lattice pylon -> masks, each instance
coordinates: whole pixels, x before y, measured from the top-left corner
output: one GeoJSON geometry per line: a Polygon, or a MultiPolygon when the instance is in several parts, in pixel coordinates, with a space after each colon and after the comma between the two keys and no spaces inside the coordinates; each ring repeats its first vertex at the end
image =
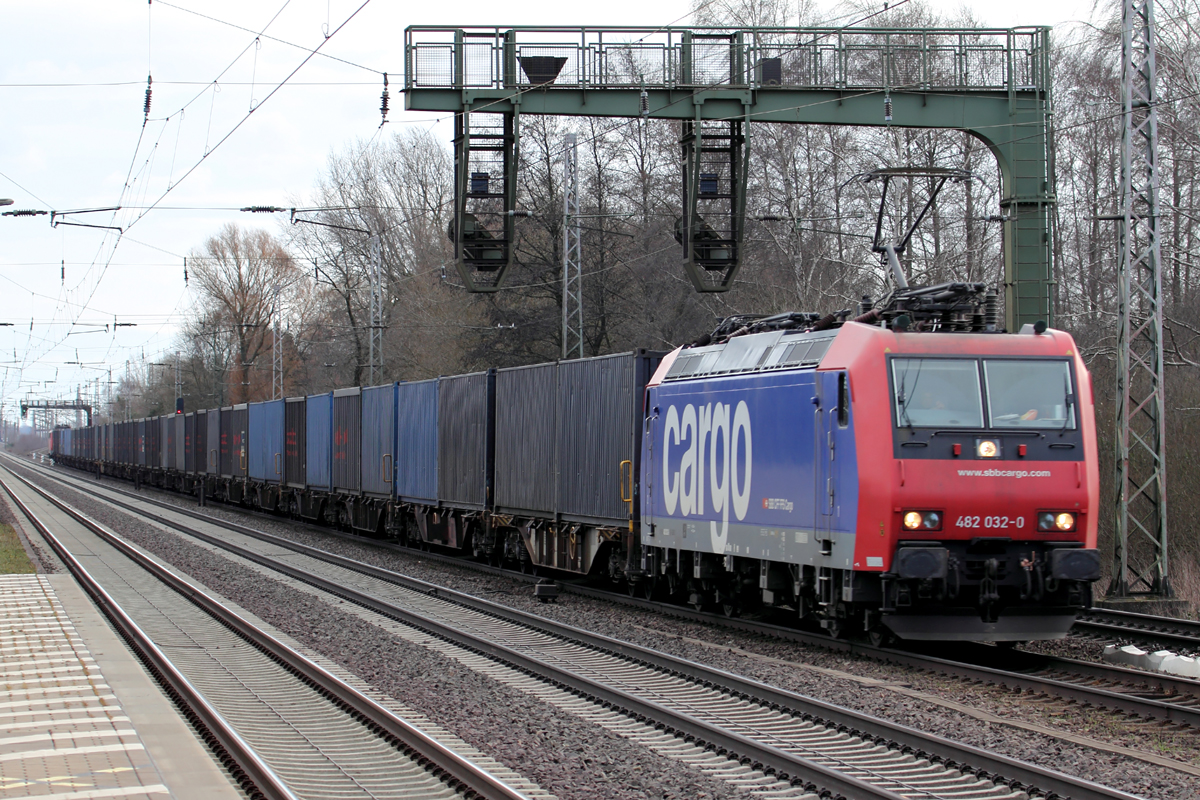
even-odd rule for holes
{"type": "Polygon", "coordinates": [[[579,216],[579,186],[577,138],[576,134],[567,134],[564,138],[563,162],[564,168],[563,287],[562,314],[562,359],[583,358],[583,301],[581,243],[581,234],[579,216]]]}
{"type": "Polygon", "coordinates": [[[1168,568],[1165,456],[1165,422],[1162,288],[1159,231],[1159,185],[1157,96],[1153,8],[1153,0],[1125,0],[1123,14],[1123,81],[1122,198],[1124,203],[1119,278],[1119,305],[1116,468],[1115,480],[1117,521],[1113,578],[1109,596],[1150,595],[1172,597],[1168,568]]]}

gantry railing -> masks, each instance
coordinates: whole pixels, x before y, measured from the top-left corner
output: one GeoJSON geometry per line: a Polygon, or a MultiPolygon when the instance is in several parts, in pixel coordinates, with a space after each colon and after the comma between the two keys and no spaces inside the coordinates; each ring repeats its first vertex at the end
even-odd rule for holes
{"type": "Polygon", "coordinates": [[[768,89],[1049,91],[1049,28],[986,29],[750,29],[684,28],[447,27],[411,26],[405,32],[406,88],[509,89],[523,87],[586,89],[634,88],[691,90],[701,87],[768,89]]]}

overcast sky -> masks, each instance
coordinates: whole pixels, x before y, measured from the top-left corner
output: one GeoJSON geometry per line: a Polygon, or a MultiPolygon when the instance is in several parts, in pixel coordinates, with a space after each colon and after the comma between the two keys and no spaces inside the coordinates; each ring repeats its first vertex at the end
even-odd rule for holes
{"type": "MultiPolygon", "coordinates": [[[[122,205],[125,210],[66,216],[65,222],[123,227],[126,234],[86,227],[50,226],[50,216],[0,218],[0,321],[13,326],[0,328],[0,400],[10,421],[21,398],[73,398],[77,385],[124,372],[126,360],[170,361],[177,324],[193,298],[184,281],[184,258],[229,221],[278,230],[279,219],[237,212],[244,205],[303,206],[328,157],[354,141],[379,135],[382,72],[391,75],[392,99],[386,135],[406,124],[427,126],[449,141],[453,125],[430,114],[403,112],[403,32],[409,24],[684,25],[690,4],[684,0],[609,0],[603,3],[514,2],[508,10],[470,0],[452,4],[350,0],[82,0],[36,3],[0,0],[0,197],[16,201],[5,209],[74,210],[122,205]],[[142,125],[147,73],[155,79],[149,121],[142,125]],[[299,65],[330,34],[318,55],[299,65]],[[297,66],[287,85],[271,93],[297,66]]],[[[1006,3],[933,1],[946,12],[964,5],[983,23],[991,26],[1060,25],[1090,18],[1092,3],[1073,0],[1014,0],[1006,3]]],[[[830,22],[846,24],[845,12],[826,0],[830,22]]]]}

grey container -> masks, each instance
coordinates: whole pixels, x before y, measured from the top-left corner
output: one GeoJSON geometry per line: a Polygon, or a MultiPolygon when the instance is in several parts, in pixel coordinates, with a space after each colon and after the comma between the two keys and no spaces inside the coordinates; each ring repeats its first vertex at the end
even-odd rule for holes
{"type": "Polygon", "coordinates": [[[495,369],[487,372],[440,378],[438,390],[438,445],[439,501],[450,507],[468,509],[490,509],[494,458],[494,435],[491,423],[495,400],[495,369]]]}
{"type": "Polygon", "coordinates": [[[433,505],[438,501],[438,379],[397,384],[396,463],[395,489],[397,498],[403,502],[433,505]]]}
{"type": "Polygon", "coordinates": [[[205,472],[210,475],[218,475],[220,470],[221,430],[221,416],[230,412],[219,409],[209,409],[206,415],[206,435],[205,472]]]}
{"type": "Polygon", "coordinates": [[[180,414],[176,414],[171,418],[174,431],[174,460],[173,469],[180,471],[184,471],[185,467],[186,451],[186,425],[184,415],[180,414]]]}
{"type": "Polygon", "coordinates": [[[222,445],[222,477],[246,477],[248,473],[248,404],[234,405],[229,414],[222,413],[221,425],[223,438],[222,445]]]}
{"type": "Polygon", "coordinates": [[[497,378],[496,433],[496,511],[604,525],[627,525],[637,506],[627,501],[635,490],[640,461],[640,432],[645,385],[662,357],[659,353],[638,351],[627,353],[505,370],[497,378]]]}
{"type": "Polygon", "coordinates": [[[148,430],[147,420],[144,419],[136,421],[135,425],[136,445],[135,462],[137,466],[145,466],[147,462],[147,428],[148,430]]]}
{"type": "Polygon", "coordinates": [[[190,412],[184,415],[183,423],[184,427],[184,455],[183,459],[184,469],[186,473],[191,474],[195,472],[195,448],[194,444],[196,435],[196,416],[195,412],[190,412]]]}
{"type": "Polygon", "coordinates": [[[496,450],[495,507],[498,512],[540,516],[553,515],[557,509],[556,451],[557,419],[558,363],[551,363],[499,370],[496,381],[496,450]]]}
{"type": "Polygon", "coordinates": [[[285,408],[284,451],[284,478],[287,485],[296,488],[304,488],[306,479],[306,398],[302,397],[286,398],[285,408]]]}
{"type": "Polygon", "coordinates": [[[393,478],[395,467],[396,383],[380,386],[363,388],[361,392],[361,490],[367,496],[390,498],[393,492],[393,478]]]}
{"type": "Polygon", "coordinates": [[[332,476],[334,490],[358,494],[361,488],[361,458],[362,414],[361,391],[358,387],[335,390],[333,398],[332,476]]]}
{"type": "Polygon", "coordinates": [[[558,419],[558,475],[559,513],[568,520],[603,523],[630,523],[637,508],[633,485],[640,470],[640,432],[644,415],[644,388],[661,359],[661,354],[642,351],[564,362],[559,365],[558,419]]]}
{"type": "Polygon", "coordinates": [[[160,439],[161,449],[161,467],[165,470],[173,470],[175,467],[174,458],[175,452],[174,429],[174,417],[163,415],[159,420],[161,427],[160,439]]]}

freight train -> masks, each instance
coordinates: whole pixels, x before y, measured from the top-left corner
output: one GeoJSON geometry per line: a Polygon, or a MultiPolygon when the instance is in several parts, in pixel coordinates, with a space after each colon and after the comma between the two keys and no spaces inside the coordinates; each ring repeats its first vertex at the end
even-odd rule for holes
{"type": "Polygon", "coordinates": [[[636,593],[736,614],[774,611],[807,620],[838,636],[865,632],[875,639],[1018,641],[1062,637],[1090,598],[1097,577],[1097,448],[1090,377],[1070,335],[1038,324],[1013,334],[996,330],[996,296],[979,283],[896,289],[881,302],[823,317],[805,313],[731,318],[701,340],[666,354],[642,351],[260,402],[53,433],[52,453],[59,463],[122,478],[424,547],[436,547],[533,571],[605,576],[636,593]]]}

